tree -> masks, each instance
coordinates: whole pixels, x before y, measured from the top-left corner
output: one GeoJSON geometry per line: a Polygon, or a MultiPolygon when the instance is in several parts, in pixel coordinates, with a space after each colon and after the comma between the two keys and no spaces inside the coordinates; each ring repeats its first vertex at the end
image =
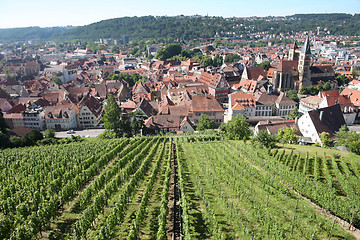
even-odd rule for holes
{"type": "Polygon", "coordinates": [[[358,74],[357,70],[353,69],[352,68],[352,73],[353,79],[357,79],[356,78],[358,74]]]}
{"type": "Polygon", "coordinates": [[[155,58],[161,60],[166,60],[176,55],[177,55],[181,54],[182,50],[182,48],[179,44],[173,43],[166,45],[165,47],[158,50],[156,55],[155,58]]]}
{"type": "Polygon", "coordinates": [[[233,63],[239,61],[240,59],[240,55],[232,53],[228,54],[227,54],[224,61],[229,63],[233,63]]]}
{"type": "Polygon", "coordinates": [[[289,127],[285,129],[279,129],[277,136],[277,140],[280,142],[285,143],[293,143],[297,141],[298,137],[295,135],[296,129],[291,127],[289,127]]]}
{"type": "Polygon", "coordinates": [[[41,140],[43,139],[43,135],[39,130],[35,129],[31,130],[27,135],[28,136],[33,140],[36,141],[41,140]]]}
{"type": "Polygon", "coordinates": [[[286,92],[286,96],[293,100],[294,101],[298,103],[299,101],[299,100],[298,96],[297,91],[293,90],[289,90],[286,92]]]}
{"type": "Polygon", "coordinates": [[[4,133],[6,132],[7,126],[5,121],[3,117],[3,114],[0,108],[0,131],[4,133]]]}
{"type": "Polygon", "coordinates": [[[346,76],[340,74],[336,74],[336,78],[334,79],[338,82],[338,86],[343,86],[341,85],[348,84],[350,82],[350,78],[349,80],[346,76]]]}
{"type": "Polygon", "coordinates": [[[331,90],[331,86],[329,82],[326,82],[323,86],[323,91],[327,91],[331,90]]]}
{"type": "Polygon", "coordinates": [[[134,46],[130,52],[133,56],[134,55],[139,51],[139,49],[136,45],[135,48],[134,46]]]}
{"type": "Polygon", "coordinates": [[[199,119],[199,121],[196,127],[197,132],[198,131],[202,131],[206,129],[213,129],[215,128],[215,124],[213,120],[209,119],[208,115],[204,114],[202,114],[199,119]]]}
{"type": "Polygon", "coordinates": [[[55,130],[53,129],[46,129],[43,133],[44,137],[47,138],[54,138],[55,136],[55,130]]]}
{"type": "Polygon", "coordinates": [[[218,67],[222,66],[223,62],[223,57],[219,55],[216,55],[213,60],[213,65],[214,67],[218,67]]]}
{"type": "Polygon", "coordinates": [[[54,79],[53,77],[51,81],[55,83],[59,86],[62,85],[62,82],[60,78],[58,77],[54,77],[54,79]]]}
{"type": "Polygon", "coordinates": [[[251,132],[250,127],[249,129],[250,124],[246,122],[246,118],[242,115],[238,114],[237,116],[233,118],[225,124],[223,123],[220,127],[221,133],[222,131],[224,135],[230,139],[235,140],[240,140],[245,139],[243,140],[249,139],[250,135],[251,137],[251,132]]]}
{"type": "Polygon", "coordinates": [[[327,132],[322,132],[321,134],[320,132],[319,138],[320,136],[321,146],[327,148],[331,146],[332,140],[330,138],[330,134],[327,132]]]}
{"type": "Polygon", "coordinates": [[[104,108],[105,113],[103,117],[102,118],[103,123],[104,121],[104,125],[105,129],[109,134],[114,133],[116,137],[122,137],[123,133],[122,124],[121,119],[122,121],[122,112],[115,99],[111,94],[106,101],[105,110],[104,108]]]}
{"type": "Polygon", "coordinates": [[[267,148],[274,148],[275,146],[276,140],[277,142],[276,136],[269,133],[265,130],[260,130],[254,139],[256,141],[267,148]]]}
{"type": "Polygon", "coordinates": [[[270,62],[269,61],[265,61],[259,64],[256,64],[256,66],[262,66],[267,72],[271,67],[270,62]]]}
{"type": "Polygon", "coordinates": [[[295,107],[289,114],[289,120],[293,120],[300,117],[301,115],[302,114],[298,111],[298,107],[295,107]]]}

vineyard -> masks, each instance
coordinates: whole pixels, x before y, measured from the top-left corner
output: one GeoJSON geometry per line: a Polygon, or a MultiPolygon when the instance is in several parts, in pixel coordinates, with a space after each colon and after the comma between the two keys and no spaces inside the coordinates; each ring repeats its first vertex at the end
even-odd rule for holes
{"type": "Polygon", "coordinates": [[[318,156],[311,157],[283,151],[264,149],[237,141],[224,140],[214,136],[204,137],[155,137],[125,138],[47,146],[2,150],[0,158],[0,239],[155,239],[160,240],[175,239],[356,239],[355,235],[332,218],[319,211],[317,206],[358,228],[360,224],[360,162],[346,161],[340,157],[318,156]]]}

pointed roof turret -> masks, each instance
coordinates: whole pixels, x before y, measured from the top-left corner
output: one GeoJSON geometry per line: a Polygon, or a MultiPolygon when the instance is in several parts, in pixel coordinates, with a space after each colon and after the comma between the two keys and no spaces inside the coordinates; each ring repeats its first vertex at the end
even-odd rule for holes
{"type": "Polygon", "coordinates": [[[303,47],[302,49],[302,53],[305,54],[311,54],[310,47],[310,45],[309,36],[307,36],[303,47]]]}
{"type": "Polygon", "coordinates": [[[298,50],[298,47],[295,41],[294,44],[291,45],[290,49],[296,50],[297,48],[298,50]]]}

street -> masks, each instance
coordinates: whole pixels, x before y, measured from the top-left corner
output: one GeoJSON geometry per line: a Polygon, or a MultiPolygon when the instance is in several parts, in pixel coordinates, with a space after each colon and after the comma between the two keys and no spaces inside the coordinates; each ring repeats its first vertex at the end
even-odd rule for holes
{"type": "Polygon", "coordinates": [[[55,137],[58,138],[62,138],[71,137],[72,135],[76,136],[87,137],[96,137],[101,134],[106,130],[104,129],[88,129],[86,130],[74,130],[74,133],[72,134],[67,134],[67,131],[60,131],[55,133],[55,137]]]}

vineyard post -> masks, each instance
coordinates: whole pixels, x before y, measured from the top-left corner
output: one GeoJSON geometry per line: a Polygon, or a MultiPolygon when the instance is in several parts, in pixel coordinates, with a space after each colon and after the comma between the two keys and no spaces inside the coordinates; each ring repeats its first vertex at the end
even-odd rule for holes
{"type": "Polygon", "coordinates": [[[335,225],[336,221],[336,220],[335,218],[331,229],[329,235],[329,240],[331,239],[332,231],[335,225]]]}
{"type": "Polygon", "coordinates": [[[353,226],[353,221],[355,214],[356,210],[355,212],[355,206],[354,206],[351,220],[349,226],[348,230],[349,229],[350,231],[352,224],[353,226]]]}

